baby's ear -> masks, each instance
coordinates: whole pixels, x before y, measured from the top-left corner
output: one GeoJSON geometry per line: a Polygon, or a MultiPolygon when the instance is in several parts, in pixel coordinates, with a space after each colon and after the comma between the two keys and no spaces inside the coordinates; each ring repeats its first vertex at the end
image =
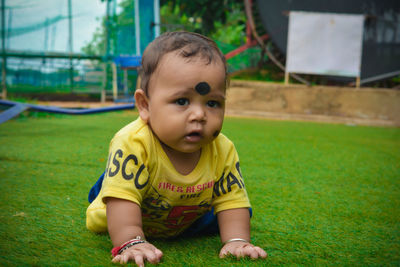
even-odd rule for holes
{"type": "Polygon", "coordinates": [[[149,111],[148,98],[145,92],[141,89],[137,89],[135,92],[135,103],[137,108],[139,112],[139,115],[143,121],[148,122],[149,118],[149,111]]]}

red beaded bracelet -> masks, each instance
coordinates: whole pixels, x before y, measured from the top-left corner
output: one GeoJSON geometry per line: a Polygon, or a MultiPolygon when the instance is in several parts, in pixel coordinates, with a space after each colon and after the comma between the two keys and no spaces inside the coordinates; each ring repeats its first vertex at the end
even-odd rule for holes
{"type": "Polygon", "coordinates": [[[148,241],[142,240],[140,236],[138,236],[134,239],[132,239],[124,243],[120,246],[114,247],[111,251],[112,256],[114,257],[120,254],[127,249],[135,245],[143,243],[145,243],[148,241]]]}

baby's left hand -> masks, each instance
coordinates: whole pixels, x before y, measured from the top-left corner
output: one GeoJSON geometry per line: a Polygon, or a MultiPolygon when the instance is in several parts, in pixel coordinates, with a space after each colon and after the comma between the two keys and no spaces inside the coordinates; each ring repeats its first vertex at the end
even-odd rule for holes
{"type": "Polygon", "coordinates": [[[234,242],[230,242],[224,245],[221,250],[219,256],[220,258],[224,258],[226,256],[230,254],[239,258],[248,256],[253,259],[261,258],[265,258],[267,257],[267,253],[261,248],[257,246],[255,246],[250,243],[238,241],[234,242]]]}

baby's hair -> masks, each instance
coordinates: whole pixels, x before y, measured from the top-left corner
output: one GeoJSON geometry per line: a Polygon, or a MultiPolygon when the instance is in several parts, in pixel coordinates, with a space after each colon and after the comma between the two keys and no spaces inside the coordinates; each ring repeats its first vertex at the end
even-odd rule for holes
{"type": "Polygon", "coordinates": [[[226,59],[214,41],[202,35],[196,33],[181,31],[176,32],[168,32],[161,35],[151,42],[144,51],[142,58],[142,65],[139,71],[141,82],[141,87],[148,96],[148,89],[151,77],[156,70],[163,56],[171,52],[177,52],[177,55],[189,60],[198,57],[205,60],[207,65],[217,61],[215,60],[221,60],[225,71],[225,83],[227,86],[227,72],[226,59]]]}

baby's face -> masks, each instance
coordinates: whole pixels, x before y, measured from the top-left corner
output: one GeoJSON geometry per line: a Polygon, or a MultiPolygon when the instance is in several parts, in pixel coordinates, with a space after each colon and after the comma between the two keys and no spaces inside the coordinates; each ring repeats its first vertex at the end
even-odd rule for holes
{"type": "Polygon", "coordinates": [[[153,131],[163,144],[176,151],[187,153],[191,153],[198,152],[202,146],[211,142],[217,137],[222,127],[225,108],[225,75],[223,63],[219,61],[207,65],[204,60],[197,58],[193,58],[188,61],[175,53],[172,52],[164,56],[151,79],[148,93],[149,97],[149,124],[153,131]]]}

